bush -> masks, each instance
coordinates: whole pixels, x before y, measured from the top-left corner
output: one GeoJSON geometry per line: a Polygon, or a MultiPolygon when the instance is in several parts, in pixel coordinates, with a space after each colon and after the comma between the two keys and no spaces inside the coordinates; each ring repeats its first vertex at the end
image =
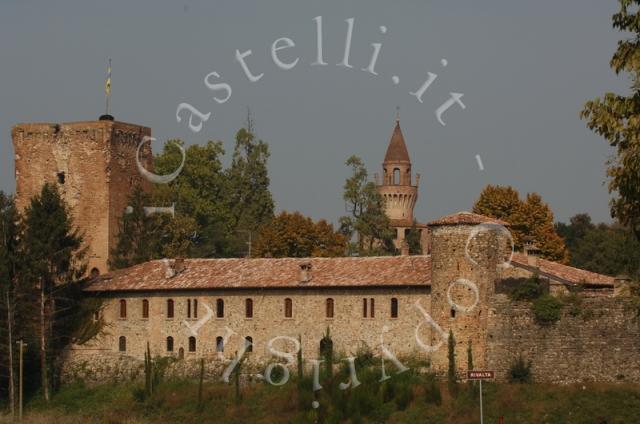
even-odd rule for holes
{"type": "Polygon", "coordinates": [[[440,387],[436,378],[435,374],[428,374],[427,376],[425,390],[425,400],[427,404],[434,404],[438,406],[442,405],[442,397],[440,387]]]}
{"type": "Polygon", "coordinates": [[[532,305],[532,310],[534,314],[536,322],[541,325],[551,325],[560,319],[563,303],[556,298],[550,295],[544,295],[534,301],[532,305]]]}
{"type": "Polygon", "coordinates": [[[517,301],[529,301],[537,299],[542,296],[546,292],[546,288],[544,283],[540,279],[536,274],[523,282],[510,291],[509,296],[512,300],[517,301]]]}
{"type": "Polygon", "coordinates": [[[509,381],[512,383],[530,383],[532,379],[531,370],[531,361],[525,362],[524,358],[520,355],[514,362],[511,366],[509,372],[509,381]]]}

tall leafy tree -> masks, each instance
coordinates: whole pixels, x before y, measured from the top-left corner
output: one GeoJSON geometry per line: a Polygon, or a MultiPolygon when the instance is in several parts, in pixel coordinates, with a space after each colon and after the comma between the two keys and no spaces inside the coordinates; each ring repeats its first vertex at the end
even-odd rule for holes
{"type": "Polygon", "coordinates": [[[414,218],[414,220],[408,234],[405,239],[406,243],[408,244],[409,250],[409,255],[420,255],[423,253],[422,249],[421,238],[421,234],[417,227],[417,222],[414,218]]]}
{"type": "Polygon", "coordinates": [[[253,250],[253,256],[260,257],[327,257],[344,256],[346,249],[346,237],[334,229],[333,226],[324,220],[315,222],[310,218],[304,216],[298,212],[290,213],[282,212],[273,219],[269,224],[262,227],[253,250]]]}
{"type": "Polygon", "coordinates": [[[536,193],[528,193],[524,201],[520,199],[519,193],[511,187],[497,186],[488,185],[481,193],[473,208],[473,212],[500,219],[510,223],[510,230],[513,236],[515,247],[521,249],[526,239],[530,238],[534,239],[543,257],[552,260],[566,262],[568,257],[563,239],[558,235],[554,226],[554,215],[548,204],[544,202],[540,195],[536,193]]]}
{"type": "Polygon", "coordinates": [[[84,274],[86,269],[84,259],[86,251],[82,243],[82,236],[74,226],[67,206],[61,197],[55,185],[45,184],[40,193],[33,198],[25,211],[24,230],[21,239],[22,246],[21,251],[24,265],[21,278],[37,293],[39,314],[36,333],[38,334],[40,363],[41,385],[45,400],[50,401],[54,371],[53,360],[71,336],[67,330],[70,325],[68,312],[73,306],[74,299],[69,298],[69,287],[76,284],[84,274]]]}
{"type": "Polygon", "coordinates": [[[2,337],[2,343],[0,343],[0,356],[7,359],[0,367],[7,379],[7,388],[10,411],[13,415],[15,404],[15,387],[13,347],[21,331],[16,331],[16,301],[19,287],[18,283],[19,267],[21,257],[19,248],[20,218],[12,198],[0,191],[0,320],[3,324],[0,330],[2,337]]]}
{"type": "Polygon", "coordinates": [[[346,164],[352,171],[352,175],[345,181],[343,198],[349,215],[340,218],[341,232],[350,239],[357,233],[357,249],[361,255],[384,253],[392,253],[396,250],[393,245],[394,232],[390,225],[390,221],[385,212],[384,200],[378,192],[374,182],[368,181],[368,175],[363,161],[358,156],[352,156],[347,159],[346,164]]]}
{"type": "Polygon", "coordinates": [[[254,136],[250,121],[245,128],[241,128],[237,133],[232,162],[226,174],[228,179],[226,200],[227,200],[232,220],[231,225],[234,230],[243,230],[254,231],[272,219],[274,214],[274,203],[269,188],[270,181],[267,168],[267,162],[270,155],[268,144],[254,136]]]}
{"type": "Polygon", "coordinates": [[[580,115],[587,123],[588,128],[600,135],[616,150],[616,155],[608,161],[606,173],[609,179],[608,189],[613,196],[610,202],[611,215],[624,225],[628,226],[640,241],[640,34],[640,0],[619,0],[619,11],[613,15],[613,27],[625,33],[628,37],[619,41],[618,46],[609,64],[616,74],[624,73],[629,77],[631,84],[628,92],[624,94],[606,93],[602,98],[598,97],[586,103],[580,115]]]}

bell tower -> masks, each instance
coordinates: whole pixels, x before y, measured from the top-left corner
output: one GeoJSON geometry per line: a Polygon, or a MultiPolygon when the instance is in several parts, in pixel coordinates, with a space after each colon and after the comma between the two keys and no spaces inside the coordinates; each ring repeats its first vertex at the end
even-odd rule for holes
{"type": "Polygon", "coordinates": [[[397,233],[395,243],[397,248],[401,249],[407,231],[412,226],[414,218],[413,212],[418,197],[419,173],[413,180],[410,158],[400,126],[400,121],[398,117],[382,165],[383,171],[381,180],[376,174],[376,182],[378,190],[385,202],[385,211],[397,233]]]}

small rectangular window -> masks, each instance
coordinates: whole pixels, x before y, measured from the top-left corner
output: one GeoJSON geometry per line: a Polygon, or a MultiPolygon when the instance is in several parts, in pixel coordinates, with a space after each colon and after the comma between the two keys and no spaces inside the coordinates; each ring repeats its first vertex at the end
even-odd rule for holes
{"type": "Polygon", "coordinates": [[[370,301],[370,317],[373,318],[375,317],[375,302],[373,298],[371,298],[370,301]]]}
{"type": "Polygon", "coordinates": [[[363,298],[363,317],[366,318],[367,318],[367,305],[367,299],[365,298],[363,298]]]}

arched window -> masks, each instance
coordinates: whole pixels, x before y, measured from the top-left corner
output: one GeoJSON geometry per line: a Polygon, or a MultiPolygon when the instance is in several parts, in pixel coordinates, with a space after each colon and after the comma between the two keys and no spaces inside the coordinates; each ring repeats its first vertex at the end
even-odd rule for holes
{"type": "Polygon", "coordinates": [[[178,358],[180,359],[184,359],[184,349],[181,347],[180,346],[178,353],[178,358]]]}
{"type": "Polygon", "coordinates": [[[245,344],[246,352],[253,352],[253,340],[251,336],[246,336],[245,339],[245,344]]]}
{"type": "Polygon", "coordinates": [[[122,299],[119,301],[120,309],[120,314],[119,314],[121,319],[126,319],[127,317],[127,311],[126,304],[126,300],[122,299]]]}
{"type": "Polygon", "coordinates": [[[397,168],[396,167],[393,171],[393,184],[395,185],[399,185],[400,183],[400,170],[397,168]]]}
{"type": "Polygon", "coordinates": [[[224,352],[224,341],[223,337],[219,336],[217,337],[216,338],[216,352],[220,353],[224,352]]]}
{"type": "Polygon", "coordinates": [[[121,352],[126,352],[126,337],[124,336],[120,336],[119,338],[119,342],[118,344],[120,353],[121,352]]]}
{"type": "Polygon", "coordinates": [[[142,317],[145,318],[149,318],[149,302],[147,299],[143,299],[142,302],[142,317]]]}
{"type": "Polygon", "coordinates": [[[190,336],[192,337],[189,337],[188,342],[189,352],[196,352],[196,339],[194,336],[190,336]]]}
{"type": "Polygon", "coordinates": [[[92,279],[92,280],[97,278],[100,276],[100,272],[99,269],[94,267],[90,272],[90,279],[92,279]]]}
{"type": "Polygon", "coordinates": [[[292,301],[290,298],[286,298],[284,302],[285,312],[285,317],[288,318],[292,318],[293,314],[292,309],[292,301]]]}
{"type": "Polygon", "coordinates": [[[224,300],[219,298],[216,302],[216,314],[217,318],[223,318],[224,316],[224,300]]]}
{"type": "Polygon", "coordinates": [[[168,299],[167,302],[167,318],[174,318],[174,302],[172,299],[168,299]]]}
{"type": "Polygon", "coordinates": [[[455,318],[456,316],[456,309],[452,307],[450,311],[451,318],[455,318]]]}
{"type": "Polygon", "coordinates": [[[248,298],[245,301],[245,310],[246,318],[252,318],[253,316],[253,303],[252,299],[248,298]]]}
{"type": "Polygon", "coordinates": [[[326,298],[326,317],[329,318],[333,318],[334,316],[334,301],[332,298],[328,298],[327,300],[326,298]]]}
{"type": "Polygon", "coordinates": [[[167,352],[173,352],[174,348],[174,341],[173,337],[169,336],[166,340],[166,348],[167,352]]]}
{"type": "Polygon", "coordinates": [[[397,298],[392,298],[391,301],[391,318],[397,318],[398,316],[398,302],[397,298]]]}

